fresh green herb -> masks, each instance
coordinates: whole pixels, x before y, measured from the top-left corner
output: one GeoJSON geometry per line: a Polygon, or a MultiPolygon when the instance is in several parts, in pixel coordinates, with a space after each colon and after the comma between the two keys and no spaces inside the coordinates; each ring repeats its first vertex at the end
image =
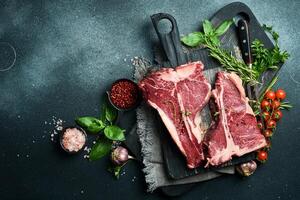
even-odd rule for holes
{"type": "Polygon", "coordinates": [[[203,26],[204,34],[207,35],[214,35],[214,30],[213,26],[210,21],[206,20],[203,22],[203,26]]]}
{"type": "Polygon", "coordinates": [[[196,33],[191,33],[186,36],[182,37],[181,40],[184,44],[190,47],[196,47],[203,43],[204,41],[204,37],[203,33],[199,32],[194,32],[196,33]]]}
{"type": "Polygon", "coordinates": [[[104,103],[102,107],[102,111],[100,119],[93,117],[80,117],[76,119],[75,120],[76,123],[90,133],[94,134],[98,134],[104,132],[104,136],[100,136],[102,137],[93,145],[89,157],[90,155],[90,160],[96,160],[106,155],[110,152],[113,140],[114,141],[124,141],[125,139],[124,130],[114,124],[118,115],[118,111],[106,102],[108,101],[104,101],[104,103]]]}
{"type": "Polygon", "coordinates": [[[90,153],[89,154],[89,159],[92,161],[99,159],[106,155],[110,153],[112,144],[112,141],[104,137],[100,137],[96,142],[91,149],[90,153]]]}
{"type": "Polygon", "coordinates": [[[220,47],[220,43],[219,36],[223,35],[229,28],[233,22],[232,20],[226,20],[219,25],[218,27],[214,28],[212,24],[208,20],[204,20],[203,26],[204,32],[195,32],[181,38],[181,41],[186,45],[191,47],[195,47],[201,45],[201,44],[208,48],[210,53],[210,56],[214,58],[219,61],[226,70],[237,73],[244,82],[253,84],[257,83],[257,81],[259,74],[254,70],[250,68],[243,62],[237,59],[227,51],[220,47]]]}
{"type": "Polygon", "coordinates": [[[181,38],[181,41],[186,45],[190,47],[196,47],[202,45],[209,49],[210,56],[218,60],[225,70],[237,73],[244,83],[248,83],[251,85],[257,84],[259,79],[263,72],[269,69],[277,69],[279,64],[284,62],[290,55],[285,51],[280,51],[278,43],[279,36],[277,32],[273,31],[272,27],[264,25],[264,29],[271,34],[275,44],[275,47],[272,49],[268,49],[264,47],[263,43],[258,40],[254,40],[252,44],[252,49],[254,58],[254,62],[252,68],[250,68],[243,62],[237,59],[230,53],[226,50],[220,47],[220,43],[219,36],[223,35],[229,28],[233,22],[232,20],[226,20],[219,25],[218,27],[214,28],[212,24],[207,19],[203,23],[203,32],[197,32],[191,33],[181,38]]]}
{"type": "Polygon", "coordinates": [[[234,22],[231,20],[225,20],[215,31],[216,36],[220,36],[224,34],[229,28],[232,24],[234,22]]]}
{"type": "Polygon", "coordinates": [[[116,109],[109,104],[106,100],[107,99],[105,99],[101,109],[102,111],[100,119],[104,122],[106,123],[107,122],[111,124],[117,119],[118,113],[116,109]]]}
{"type": "Polygon", "coordinates": [[[125,138],[124,134],[125,130],[123,130],[119,127],[114,125],[110,125],[110,126],[105,127],[104,132],[105,135],[108,139],[116,141],[124,141],[125,139],[125,138]]]}
{"type": "Polygon", "coordinates": [[[221,112],[216,112],[212,115],[215,117],[219,115],[220,113],[221,112]]]}
{"type": "Polygon", "coordinates": [[[115,109],[111,106],[106,106],[106,113],[105,111],[106,120],[107,120],[112,124],[116,119],[118,114],[116,109],[115,109]]]}
{"type": "Polygon", "coordinates": [[[293,107],[290,103],[291,102],[286,102],[288,101],[284,102],[281,102],[280,107],[279,105],[279,109],[283,109],[281,110],[285,109],[289,109],[293,107]]]}
{"type": "Polygon", "coordinates": [[[76,123],[80,126],[88,131],[89,133],[96,134],[98,133],[105,128],[105,125],[102,120],[98,119],[94,117],[80,117],[76,119],[75,118],[76,123]]]}
{"type": "Polygon", "coordinates": [[[264,91],[264,93],[263,91],[259,98],[259,102],[261,102],[263,99],[267,91],[269,91],[275,84],[278,80],[278,76],[275,76],[271,81],[264,91]]]}
{"type": "Polygon", "coordinates": [[[186,116],[188,116],[192,114],[190,111],[186,110],[187,111],[181,111],[182,114],[186,116]]]}
{"type": "Polygon", "coordinates": [[[112,173],[113,173],[114,176],[118,179],[119,179],[120,173],[123,166],[122,164],[121,166],[117,165],[118,166],[112,165],[114,166],[109,166],[108,171],[112,173]]]}

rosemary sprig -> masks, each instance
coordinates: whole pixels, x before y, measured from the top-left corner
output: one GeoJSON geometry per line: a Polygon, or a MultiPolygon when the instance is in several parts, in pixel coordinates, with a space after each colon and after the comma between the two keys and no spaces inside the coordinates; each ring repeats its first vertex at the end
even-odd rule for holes
{"type": "Polygon", "coordinates": [[[257,78],[259,74],[254,70],[250,68],[244,63],[237,59],[232,55],[230,54],[225,50],[218,47],[213,44],[206,43],[208,44],[205,45],[209,48],[210,54],[210,56],[218,60],[224,69],[231,72],[234,72],[239,75],[243,82],[249,83],[253,85],[258,83],[257,78]]]}
{"type": "Polygon", "coordinates": [[[253,66],[251,69],[243,62],[237,59],[226,50],[220,47],[220,43],[219,36],[223,35],[229,28],[233,22],[233,20],[226,20],[219,25],[216,29],[207,19],[203,23],[203,32],[197,32],[191,33],[181,38],[181,41],[186,45],[190,47],[196,47],[200,45],[203,45],[209,49],[210,56],[216,59],[222,66],[225,70],[237,73],[242,80],[245,84],[255,85],[259,83],[259,78],[266,70],[271,69],[277,69],[279,64],[284,62],[290,55],[285,51],[280,51],[278,41],[279,36],[277,32],[273,31],[272,27],[264,25],[263,28],[272,35],[275,45],[274,49],[269,49],[265,48],[262,42],[258,40],[254,40],[252,44],[252,48],[254,60],[253,66]]]}

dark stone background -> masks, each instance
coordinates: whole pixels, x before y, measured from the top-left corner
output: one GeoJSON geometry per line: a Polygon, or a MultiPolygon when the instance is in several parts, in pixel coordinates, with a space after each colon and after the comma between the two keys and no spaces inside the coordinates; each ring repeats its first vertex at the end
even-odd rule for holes
{"type": "MultiPolygon", "coordinates": [[[[106,170],[108,161],[104,159],[91,163],[84,160],[82,154],[74,156],[64,156],[50,140],[50,132],[54,127],[44,122],[51,122],[52,115],[58,117],[71,124],[76,116],[87,115],[99,115],[99,111],[101,95],[112,81],[122,77],[131,78],[133,70],[129,60],[135,56],[143,56],[152,59],[152,44],[156,37],[149,16],[154,13],[165,12],[172,14],[177,20],[180,33],[184,34],[196,30],[200,25],[201,20],[211,17],[216,11],[232,1],[223,0],[201,1],[197,0],[189,1],[123,1],[119,0],[103,1],[31,1],[1,0],[0,5],[0,42],[8,42],[14,46],[17,52],[16,65],[8,71],[0,73],[0,199],[160,199],[167,198],[158,192],[147,194],[140,165],[132,162],[125,167],[125,173],[117,182],[106,170]]],[[[244,1],[250,7],[261,23],[273,25],[280,35],[280,45],[291,53],[291,57],[280,71],[279,85],[287,90],[288,98],[296,108],[284,113],[284,120],[280,122],[273,141],[273,148],[268,162],[251,177],[243,179],[236,176],[225,177],[199,184],[190,192],[178,199],[300,199],[300,185],[298,181],[300,174],[300,148],[299,97],[300,87],[299,55],[300,31],[299,20],[300,1],[281,1],[277,0],[257,1],[244,1]]],[[[126,116],[129,123],[134,121],[133,116],[126,116]]]]}

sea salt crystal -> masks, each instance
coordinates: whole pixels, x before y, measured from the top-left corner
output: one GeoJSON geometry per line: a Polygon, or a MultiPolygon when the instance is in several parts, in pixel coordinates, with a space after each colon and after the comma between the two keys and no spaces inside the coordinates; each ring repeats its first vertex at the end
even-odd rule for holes
{"type": "Polygon", "coordinates": [[[135,182],[136,178],[135,175],[132,179],[132,182],[135,182]]]}

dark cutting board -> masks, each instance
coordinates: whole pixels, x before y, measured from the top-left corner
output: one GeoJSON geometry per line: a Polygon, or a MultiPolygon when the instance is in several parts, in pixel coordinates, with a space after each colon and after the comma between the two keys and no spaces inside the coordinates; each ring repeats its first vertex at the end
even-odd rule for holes
{"type": "MultiPolygon", "coordinates": [[[[235,2],[228,5],[219,10],[214,16],[210,19],[214,26],[219,25],[223,21],[227,19],[231,19],[237,16],[241,16],[248,21],[250,29],[250,39],[251,43],[256,38],[263,42],[267,48],[271,48],[275,47],[248,6],[244,4],[239,2],[235,2]]],[[[158,121],[161,127],[162,133],[160,134],[162,138],[162,147],[163,149],[166,169],[170,177],[174,179],[178,179],[183,178],[197,174],[209,170],[213,170],[216,168],[205,169],[201,167],[191,170],[186,167],[186,161],[185,159],[171,138],[161,121],[158,121]]],[[[220,66],[216,61],[209,57],[207,49],[186,49],[183,51],[187,54],[188,61],[194,61],[201,60],[205,66],[205,70],[215,68],[220,66]]],[[[222,43],[222,47],[234,53],[234,46],[239,46],[237,35],[236,28],[233,24],[228,31],[221,38],[222,43]]],[[[224,164],[225,166],[229,165],[233,165],[251,160],[255,158],[254,152],[248,154],[238,158],[234,158],[229,162],[224,164]]],[[[155,49],[155,61],[163,67],[168,67],[171,65],[164,60],[164,56],[162,51],[155,49]]],[[[264,78],[264,83],[268,83],[274,76],[278,70],[276,71],[270,71],[265,73],[264,78]]],[[[260,89],[261,90],[266,84],[263,84],[260,89]]]]}

